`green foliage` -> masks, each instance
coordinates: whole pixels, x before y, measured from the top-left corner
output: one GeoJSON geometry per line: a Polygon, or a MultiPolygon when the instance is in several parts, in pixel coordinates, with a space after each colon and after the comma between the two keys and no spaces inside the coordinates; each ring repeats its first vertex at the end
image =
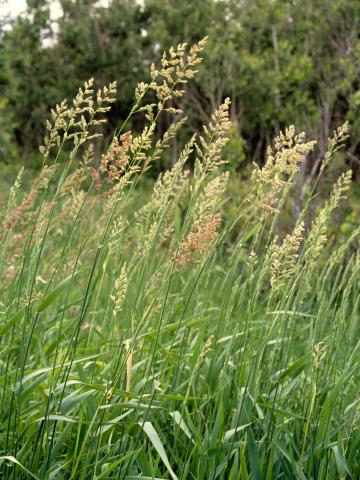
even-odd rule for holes
{"type": "MultiPolygon", "coordinates": [[[[310,155],[307,160],[306,173],[319,171],[318,159],[324,155],[328,138],[333,130],[347,118],[351,124],[351,135],[343,160],[359,175],[358,159],[359,151],[358,99],[360,84],[360,42],[357,34],[360,27],[360,3],[356,0],[274,0],[245,0],[204,0],[193,2],[180,2],[176,0],[147,0],[140,2],[129,0],[113,0],[105,7],[94,1],[61,0],[62,13],[56,23],[51,19],[49,10],[50,0],[28,2],[27,14],[14,20],[10,28],[2,32],[0,39],[0,84],[12,125],[8,125],[9,132],[13,132],[22,158],[31,159],[43,135],[45,114],[53,104],[71,95],[80,82],[94,76],[100,85],[107,81],[118,81],[120,86],[108,127],[104,126],[105,146],[110,142],[112,130],[126,118],[132,106],[132,92],[139,81],[146,78],[147,68],[161,50],[181,41],[194,42],[208,34],[210,43],[205,58],[207,66],[191,87],[191,100],[182,99],[178,103],[187,110],[192,127],[197,128],[208,120],[208,113],[228,96],[232,99],[231,119],[246,147],[247,161],[261,162],[272,138],[289,123],[294,124],[298,129],[307,131],[309,136],[319,139],[319,156],[310,155]]],[[[134,116],[131,120],[131,128],[139,132],[143,126],[142,117],[134,116]]],[[[160,136],[169,125],[169,118],[164,116],[157,132],[160,136]]],[[[179,152],[175,146],[169,157],[173,162],[179,152]]],[[[237,158],[231,154],[229,159],[238,167],[237,158]]],[[[96,150],[98,161],[102,146],[98,143],[96,150]]]]}
{"type": "Polygon", "coordinates": [[[17,150],[14,135],[14,125],[9,119],[11,120],[11,116],[7,108],[6,100],[0,100],[0,161],[3,163],[9,163],[16,158],[17,150]]]}
{"type": "Polygon", "coordinates": [[[200,134],[193,135],[171,167],[152,184],[146,175],[180,136],[186,120],[174,105],[184,100],[184,88],[199,67],[204,41],[188,49],[183,44],[169,51],[151,71],[151,82],[137,85],[135,104],[128,120],[113,132],[113,141],[94,170],[94,146],[117,92],[114,82],[96,92],[91,79],[81,88],[73,101],[63,102],[53,110],[42,152],[44,166],[26,189],[21,170],[0,209],[1,232],[0,273],[0,477],[5,480],[40,479],[263,479],[282,478],[331,480],[359,477],[359,337],[360,231],[358,226],[334,249],[331,226],[351,185],[351,172],[345,172],[337,179],[324,203],[315,202],[328,169],[347,139],[347,125],[338,129],[328,144],[320,172],[308,183],[293,231],[284,236],[280,226],[284,210],[297,199],[304,161],[315,145],[290,126],[276,138],[263,163],[243,173],[251,177],[242,193],[236,192],[238,181],[234,174],[229,188],[223,153],[243,155],[243,139],[232,132],[230,99],[218,106],[200,134]],[[132,119],[141,116],[144,127],[139,134],[127,130],[132,119]],[[164,117],[172,123],[158,142],[155,134],[164,117]],[[148,104],[148,92],[159,101],[148,104]]]}

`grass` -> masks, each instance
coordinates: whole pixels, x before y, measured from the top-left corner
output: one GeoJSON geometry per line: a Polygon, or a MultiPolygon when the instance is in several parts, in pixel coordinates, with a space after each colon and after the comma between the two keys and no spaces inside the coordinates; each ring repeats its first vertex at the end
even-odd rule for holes
{"type": "MultiPolygon", "coordinates": [[[[80,91],[73,105],[62,104],[53,114],[44,148],[44,168],[28,193],[22,192],[21,173],[10,192],[2,217],[0,340],[1,418],[0,443],[0,477],[6,479],[267,479],[319,479],[358,478],[360,473],[359,394],[359,228],[335,251],[326,238],[332,215],[350,186],[350,174],[344,174],[335,185],[329,199],[312,220],[310,213],[317,194],[317,180],[291,233],[278,239],[277,226],[302,161],[315,145],[290,128],[276,140],[263,169],[255,169],[249,194],[230,210],[226,208],[228,178],[222,156],[230,125],[227,100],[214,114],[202,137],[190,139],[174,167],[157,180],[149,199],[142,195],[146,172],[167,147],[184,121],[176,121],[157,144],[153,139],[157,120],[164,111],[177,116],[169,105],[183,78],[191,78],[203,47],[202,42],[188,52],[184,45],[173,51],[152,76],[152,82],[138,86],[133,114],[145,111],[149,125],[137,137],[122,136],[127,124],[118,130],[97,171],[92,170],[92,150],[86,150],[115,94],[115,85],[100,91],[94,104],[91,81],[80,91]],[[147,93],[157,96],[157,104],[146,104],[147,93]],[[58,164],[57,159],[66,151],[69,164],[58,164]],[[172,62],[185,68],[168,72],[172,62]],[[221,227],[216,220],[221,212],[223,216],[221,227]],[[185,170],[191,161],[195,169],[185,170]]],[[[346,139],[346,127],[333,135],[319,180],[332,156],[346,139]]]]}

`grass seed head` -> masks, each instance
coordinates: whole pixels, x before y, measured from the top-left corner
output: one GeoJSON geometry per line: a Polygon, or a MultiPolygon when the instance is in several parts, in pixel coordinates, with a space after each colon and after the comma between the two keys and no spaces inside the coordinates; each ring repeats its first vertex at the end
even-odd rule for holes
{"type": "Polygon", "coordinates": [[[123,264],[119,277],[115,281],[113,292],[111,296],[111,300],[112,300],[114,304],[113,311],[114,316],[117,316],[121,310],[127,292],[128,286],[128,282],[126,268],[126,263],[123,264]]]}
{"type": "Polygon", "coordinates": [[[188,236],[185,241],[181,242],[178,253],[175,258],[175,262],[178,267],[182,267],[187,265],[200,263],[201,257],[210,251],[211,246],[218,236],[218,229],[221,223],[221,216],[218,212],[217,214],[207,216],[201,221],[194,224],[188,236]]]}
{"type": "Polygon", "coordinates": [[[128,154],[132,141],[132,134],[130,130],[120,136],[119,140],[116,136],[113,140],[106,154],[102,156],[100,164],[100,171],[105,174],[108,182],[112,183],[119,180],[119,179],[124,173],[127,166],[129,162],[129,154],[128,154]]]}

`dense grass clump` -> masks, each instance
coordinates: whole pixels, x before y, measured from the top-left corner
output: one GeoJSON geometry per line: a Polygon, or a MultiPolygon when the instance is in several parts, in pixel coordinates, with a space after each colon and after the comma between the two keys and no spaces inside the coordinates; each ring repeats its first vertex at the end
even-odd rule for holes
{"type": "Polygon", "coordinates": [[[164,55],[160,66],[151,68],[151,82],[138,84],[135,104],[130,115],[145,114],[148,123],[139,136],[126,129],[126,123],[118,129],[98,168],[94,168],[91,139],[98,134],[116,93],[115,83],[94,94],[92,80],[81,89],[72,104],[64,102],[54,109],[42,151],[44,167],[29,191],[23,193],[20,171],[2,214],[0,333],[1,424],[0,437],[0,477],[6,479],[240,479],[320,479],[359,478],[359,289],[360,281],[359,228],[336,250],[330,247],[327,236],[332,216],[351,184],[351,172],[345,172],[335,183],[328,201],[315,213],[312,207],[321,175],[348,135],[346,125],[334,133],[317,179],[290,233],[280,233],[277,225],[301,165],[315,145],[291,127],[276,138],[262,169],[254,168],[249,194],[238,205],[226,208],[228,176],[222,155],[230,127],[228,98],[214,113],[201,134],[190,138],[175,164],[155,181],[151,194],[144,197],[141,185],[146,171],[159,159],[186,120],[171,102],[184,94],[183,87],[195,73],[205,41],[188,49],[184,44],[164,55]],[[163,137],[155,143],[156,124],[163,113],[177,116],[163,137]],[[145,103],[148,93],[157,98],[155,103],[145,103]],[[70,161],[65,165],[57,160],[66,154],[70,161]]]}

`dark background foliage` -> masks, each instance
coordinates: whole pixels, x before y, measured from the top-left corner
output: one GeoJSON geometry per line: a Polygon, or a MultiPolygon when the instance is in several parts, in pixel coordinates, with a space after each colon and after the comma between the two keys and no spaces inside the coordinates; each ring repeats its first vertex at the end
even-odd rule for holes
{"type": "MultiPolygon", "coordinates": [[[[318,139],[318,151],[308,162],[305,173],[310,176],[319,166],[326,147],[326,143],[334,128],[346,120],[350,121],[351,135],[344,155],[339,162],[354,169],[354,178],[359,177],[360,127],[358,112],[360,105],[360,2],[356,0],[193,0],[189,1],[167,0],[112,0],[106,7],[93,0],[60,0],[62,13],[55,23],[50,16],[50,0],[28,0],[26,12],[14,19],[2,19],[0,27],[0,161],[4,163],[24,163],[35,168],[39,161],[37,146],[42,142],[46,117],[51,107],[65,97],[71,98],[83,81],[94,76],[98,85],[114,80],[118,81],[118,100],[110,117],[110,125],[104,131],[105,142],[109,141],[112,129],[124,119],[132,105],[134,89],[138,81],[147,80],[150,63],[158,60],[162,51],[182,41],[193,43],[208,34],[209,41],[200,75],[191,84],[180,106],[185,108],[192,126],[199,129],[214,108],[227,96],[232,98],[231,117],[234,126],[228,153],[235,170],[243,173],[253,160],[262,164],[266,148],[280,129],[290,124],[306,131],[309,137],[318,139]]],[[[136,118],[130,128],[137,130],[141,128],[141,120],[136,118]]],[[[165,129],[168,121],[165,117],[159,129],[165,129]]]]}

